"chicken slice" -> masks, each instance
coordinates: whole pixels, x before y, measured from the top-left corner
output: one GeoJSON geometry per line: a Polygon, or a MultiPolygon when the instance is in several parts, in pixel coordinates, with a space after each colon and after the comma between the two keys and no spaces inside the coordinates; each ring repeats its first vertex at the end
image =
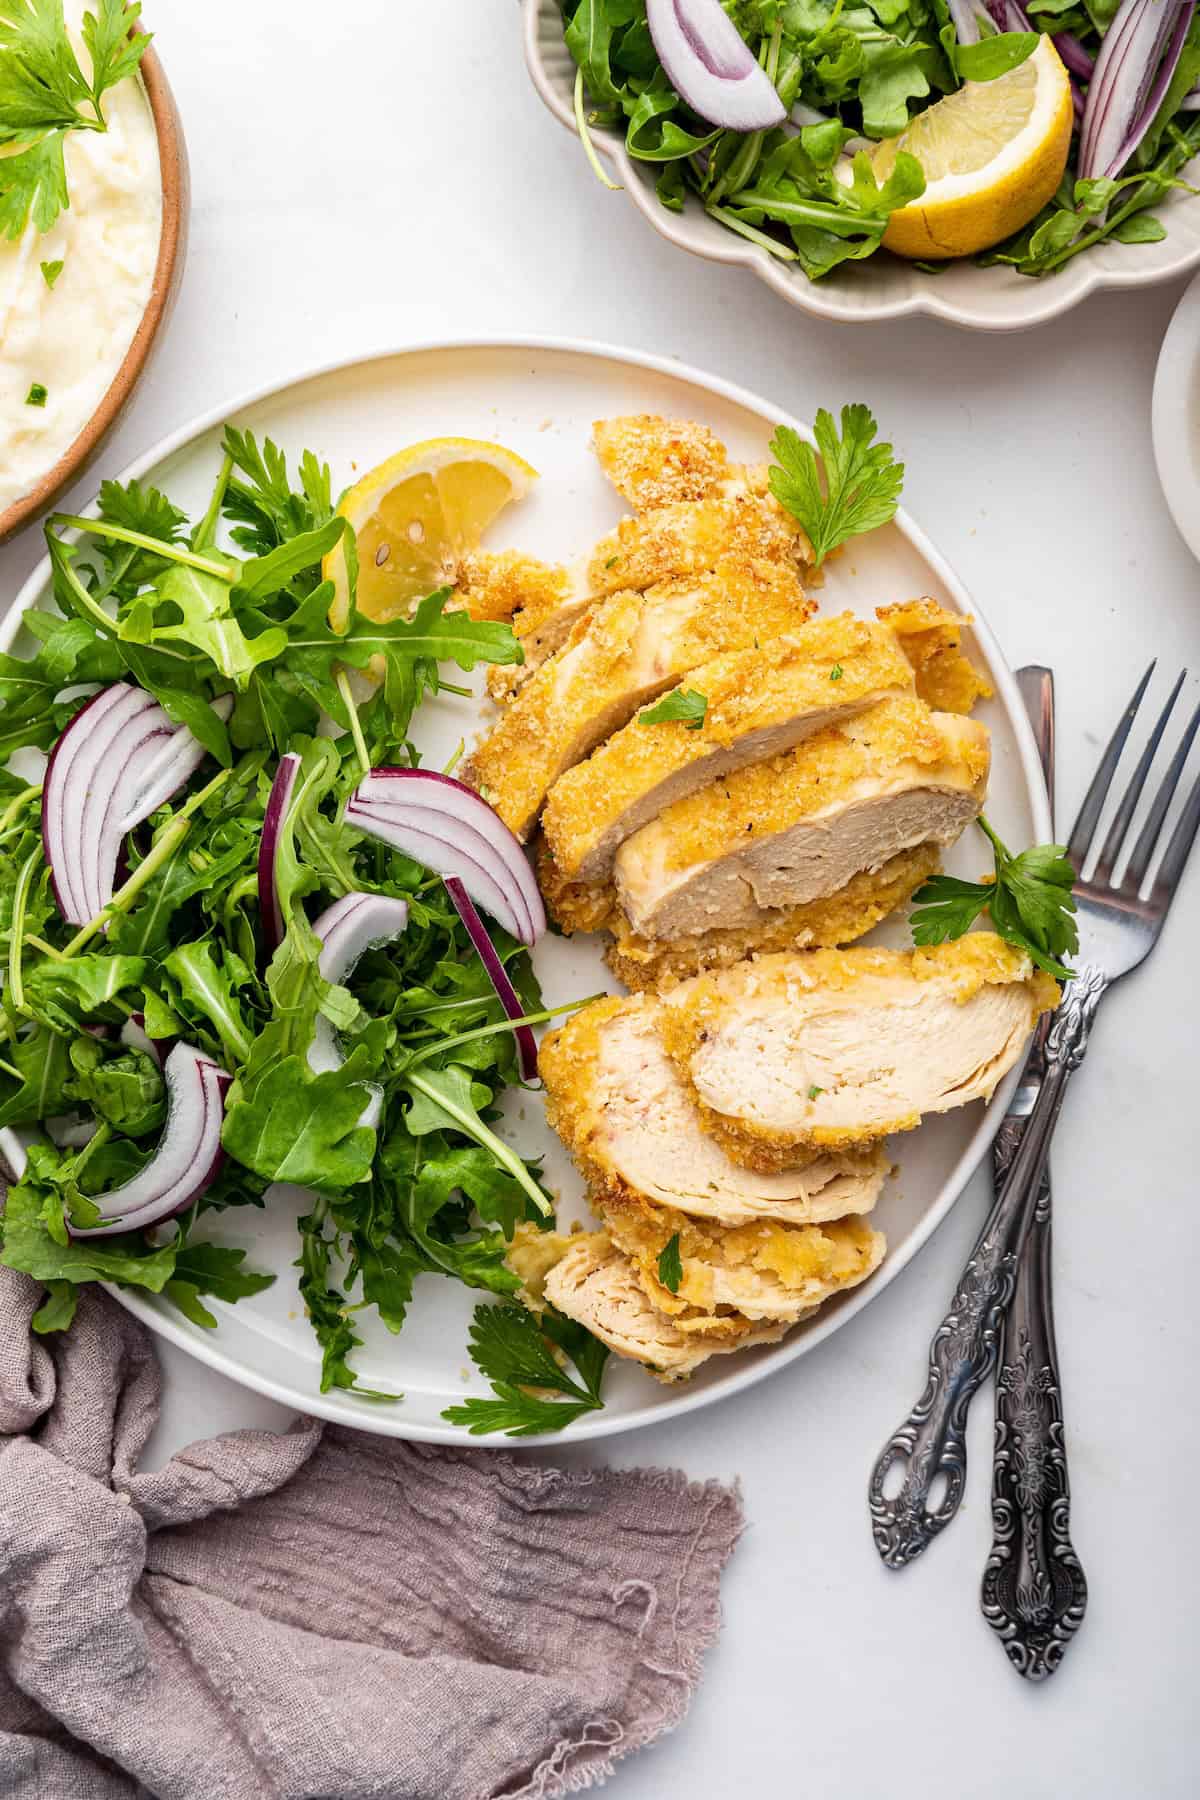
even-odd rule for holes
{"type": "Polygon", "coordinates": [[[663,1038],[709,1129],[734,1159],[767,1169],[804,1151],[842,1149],[918,1125],[922,1117],[987,1097],[1024,1052],[1038,1017],[1057,1003],[1058,986],[1022,953],[991,933],[979,932],[941,945],[904,952],[861,948],[764,957],[682,983],[664,998],[663,1038]]]}
{"type": "Polygon", "coordinates": [[[747,931],[768,923],[778,911],[831,897],[858,873],[873,873],[901,852],[927,842],[944,847],[954,842],[983,807],[989,767],[989,738],[985,726],[957,715],[932,713],[914,694],[891,699],[817,733],[786,754],[743,768],[671,805],[624,842],[615,859],[615,885],[620,906],[634,933],[657,940],[696,935],[715,927],[747,931]]]}
{"type": "Polygon", "coordinates": [[[860,1284],[880,1263],[885,1249],[885,1237],[855,1215],[818,1224],[787,1224],[761,1219],[738,1226],[714,1225],[634,1196],[608,1196],[598,1205],[611,1241],[630,1261],[651,1304],[686,1331],[730,1310],[751,1322],[794,1324],[839,1291],[860,1284]],[[675,1293],[658,1278],[659,1256],[676,1237],[682,1274],[675,1293]]]}
{"type": "Polygon", "coordinates": [[[622,842],[669,806],[735,770],[784,752],[825,727],[874,706],[887,694],[913,692],[913,670],[891,630],[844,614],[810,620],[786,636],[759,640],[762,647],[728,654],[687,672],[686,687],[704,694],[708,708],[698,730],[679,720],[648,724],[635,720],[557,782],[546,810],[544,831],[563,880],[603,881],[622,842]]]}
{"type": "Polygon", "coordinates": [[[596,421],[593,428],[593,445],[603,473],[635,511],[641,512],[669,503],[700,499],[731,474],[726,448],[709,428],[692,421],[672,420],[657,415],[637,414],[596,421]]]}
{"type": "Polygon", "coordinates": [[[576,1235],[560,1261],[550,1271],[545,1282],[545,1297],[558,1311],[580,1323],[616,1353],[645,1365],[665,1383],[685,1378],[712,1355],[780,1339],[788,1327],[782,1324],[757,1326],[734,1314],[708,1320],[705,1332],[686,1331],[651,1304],[631,1263],[614,1248],[606,1232],[576,1235]]]}
{"type": "Polygon", "coordinates": [[[586,585],[596,597],[630,588],[640,589],[665,580],[705,573],[726,560],[761,559],[798,571],[811,559],[811,545],[796,520],[767,493],[755,491],[750,481],[732,480],[726,490],[698,500],[671,503],[623,520],[596,545],[586,566],[586,585]]]}
{"type": "Polygon", "coordinates": [[[660,1038],[661,1004],[648,995],[632,999],[607,998],[585,1008],[542,1043],[538,1067],[546,1089],[546,1115],[581,1169],[598,1207],[642,1200],[731,1226],[766,1217],[784,1223],[818,1222],[869,1211],[877,1200],[888,1166],[880,1148],[803,1158],[801,1167],[762,1175],[738,1166],[701,1129],[694,1106],[660,1038]]]}
{"type": "Polygon", "coordinates": [[[934,710],[968,714],[978,700],[990,698],[994,692],[986,677],[961,648],[962,630],[971,621],[947,610],[933,599],[927,597],[876,609],[877,618],[895,632],[913,668],[918,695],[934,710]]]}
{"type": "Polygon", "coordinates": [[[794,570],[763,562],[727,565],[716,571],[649,590],[617,594],[576,623],[564,647],[528,681],[463,769],[463,778],[485,795],[517,836],[525,840],[533,828],[552,784],[635,712],[678,681],[684,673],[725,650],[745,648],[802,624],[809,606],[794,570]]]}
{"type": "Polygon", "coordinates": [[[751,928],[717,928],[667,941],[642,937],[633,932],[616,905],[615,890],[573,890],[590,894],[606,893],[610,899],[604,920],[616,938],[604,955],[613,975],[632,991],[651,990],[662,993],[701,971],[727,967],[752,955],[852,944],[901,907],[941,865],[937,844],[925,843],[894,856],[877,871],[855,874],[843,889],[825,899],[778,911],[764,923],[751,928]]]}

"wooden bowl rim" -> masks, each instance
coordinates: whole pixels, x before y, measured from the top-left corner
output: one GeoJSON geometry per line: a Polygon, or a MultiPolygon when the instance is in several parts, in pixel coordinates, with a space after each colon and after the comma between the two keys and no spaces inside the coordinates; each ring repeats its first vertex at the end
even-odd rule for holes
{"type": "Polygon", "coordinates": [[[0,512],[0,544],[46,507],[86,461],[115,422],[144,367],[168,306],[184,225],[186,182],[182,128],[161,62],[152,44],[143,54],[139,67],[153,120],[158,148],[162,194],[160,240],[150,294],[139,325],[122,361],[96,409],[68,447],[28,493],[0,512]]]}

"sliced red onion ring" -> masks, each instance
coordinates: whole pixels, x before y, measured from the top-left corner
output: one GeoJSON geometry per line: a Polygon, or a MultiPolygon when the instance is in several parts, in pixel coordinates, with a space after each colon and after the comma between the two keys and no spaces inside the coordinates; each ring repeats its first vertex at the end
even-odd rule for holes
{"type": "MultiPolygon", "coordinates": [[[[523,1019],[525,1008],[508,975],[483,922],[462,881],[452,875],[444,878],[444,885],[469,935],[507,1016],[511,1020],[523,1019]]],[[[538,1051],[532,1028],[527,1023],[513,1026],[522,1080],[535,1081],[538,1073],[538,1051]]]]}
{"type": "MultiPolygon", "coordinates": [[[[131,684],[116,682],[88,701],[60,736],[47,765],[42,802],[43,845],[59,910],[69,922],[82,925],[95,917],[112,898],[124,835],[163,804],[200,766],[208,751],[186,726],[175,725],[150,694],[131,684]]],[[[219,717],[228,717],[233,701],[227,696],[213,704],[219,717]]]]}
{"type": "Polygon", "coordinates": [[[473,899],[520,941],[531,947],[546,929],[545,909],[531,867],[520,843],[483,796],[457,779],[431,770],[389,767],[374,770],[361,782],[350,799],[346,815],[361,829],[385,840],[438,874],[458,876],[473,899]]]}
{"type": "Polygon", "coordinates": [[[145,1028],[145,1015],[140,1012],[133,1012],[126,1019],[119,1032],[120,1041],[128,1047],[141,1051],[151,1057],[160,1070],[176,1039],[156,1040],[150,1037],[145,1028]]]}
{"type": "Polygon", "coordinates": [[[718,127],[746,133],[781,125],[787,115],[774,86],[718,0],[647,0],[646,13],[651,38],[665,73],[678,94],[699,117],[718,127]]]}
{"type": "MultiPolygon", "coordinates": [[[[408,924],[408,906],[403,900],[381,895],[354,892],[328,907],[312,924],[313,933],[323,942],[317,965],[322,978],[334,985],[342,983],[366,951],[402,935],[408,924]]],[[[308,1052],[309,1066],[317,1073],[340,1068],[344,1061],[336,1033],[328,1020],[318,1015],[313,1041],[308,1052]]],[[[364,1083],[370,1097],[358,1123],[376,1128],[382,1113],[382,1092],[372,1084],[364,1083]]]]}
{"type": "Polygon", "coordinates": [[[1076,36],[1069,32],[1052,34],[1052,41],[1062,61],[1070,72],[1085,81],[1090,81],[1093,75],[1095,64],[1094,58],[1076,36]]]}
{"type": "Polygon", "coordinates": [[[273,953],[285,936],[285,926],[278,896],[276,864],[282,828],[290,806],[301,759],[296,753],[288,752],[281,757],[268,797],[257,865],[258,896],[261,924],[269,955],[273,953]]]}
{"type": "Polygon", "coordinates": [[[223,1162],[221,1135],[225,1094],[232,1077],[194,1047],[181,1042],[172,1050],[163,1067],[169,1105],[165,1126],[156,1153],[141,1171],[128,1182],[93,1199],[104,1221],[87,1227],[68,1224],[72,1237],[85,1238],[143,1228],[180,1213],[207,1190],[223,1162]]]}
{"type": "MultiPolygon", "coordinates": [[[[980,40],[980,31],[977,7],[972,0],[947,0],[950,17],[954,27],[958,43],[964,45],[973,45],[980,40]]],[[[994,18],[996,9],[994,5],[988,8],[994,18]]],[[[1002,20],[995,21],[1003,27],[1002,20]]]]}
{"type": "Polygon", "coordinates": [[[1122,172],[1150,127],[1175,72],[1195,11],[1193,0],[1122,0],[1097,55],[1082,122],[1078,174],[1083,178],[1114,178],[1122,172]]]}

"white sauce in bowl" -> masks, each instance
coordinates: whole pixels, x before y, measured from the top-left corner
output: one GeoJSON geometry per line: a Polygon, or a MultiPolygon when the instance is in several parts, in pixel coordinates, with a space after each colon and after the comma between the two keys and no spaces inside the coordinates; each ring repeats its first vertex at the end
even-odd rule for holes
{"type": "MultiPolygon", "coordinates": [[[[31,222],[18,242],[0,238],[0,511],[28,494],[86,426],[117,372],[137,330],[150,295],[161,233],[161,180],[156,133],[150,108],[139,78],[123,80],[102,96],[108,132],[74,131],[67,134],[65,154],[70,205],[44,235],[31,222]],[[61,260],[64,265],[51,290],[39,265],[61,260]],[[35,385],[46,389],[44,406],[28,404],[27,397],[35,385]]],[[[82,69],[90,66],[77,31],[88,0],[67,0],[66,14],[82,69]]]]}

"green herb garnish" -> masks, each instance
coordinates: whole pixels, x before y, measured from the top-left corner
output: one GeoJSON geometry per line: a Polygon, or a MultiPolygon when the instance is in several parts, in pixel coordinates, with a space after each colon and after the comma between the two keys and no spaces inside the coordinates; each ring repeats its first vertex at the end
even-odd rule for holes
{"type": "Polygon", "coordinates": [[[1037,965],[1060,980],[1069,980],[1074,972],[1063,964],[1063,957],[1077,952],[1076,904],[1072,892],[1076,874],[1064,846],[1051,844],[1032,847],[1016,856],[1010,853],[982,816],[977,822],[993,846],[995,880],[978,884],[943,875],[934,876],[917,891],[911,922],[913,941],[919,945],[933,945],[963,936],[986,910],[996,932],[1012,945],[1025,951],[1037,965]]]}
{"type": "Polygon", "coordinates": [[[27,394],[25,404],[37,407],[44,407],[48,397],[48,389],[44,384],[36,382],[31,385],[27,394]]]}
{"type": "Polygon", "coordinates": [[[44,281],[48,289],[53,289],[65,265],[63,259],[52,261],[42,261],[39,266],[44,281]]]}
{"type": "Polygon", "coordinates": [[[638,715],[638,722],[645,725],[677,721],[683,722],[687,730],[699,730],[703,725],[706,715],[708,701],[705,695],[695,690],[676,689],[666,695],[658,702],[638,715]]]}
{"type": "Polygon", "coordinates": [[[536,1316],[519,1304],[477,1306],[470,1332],[470,1355],[491,1384],[495,1399],[473,1398],[443,1410],[444,1419],[467,1426],[473,1436],[497,1431],[518,1437],[558,1430],[601,1405],[600,1388],[609,1350],[582,1327],[549,1309],[536,1316]],[[567,1371],[565,1357],[574,1364],[575,1378],[567,1371]]]}
{"type": "Polygon", "coordinates": [[[830,552],[851,537],[877,528],[894,518],[903,482],[904,466],[894,460],[891,443],[875,443],[877,423],[866,405],[858,404],[842,407],[840,437],[829,411],[820,408],[813,425],[821,462],[811,446],[789,427],[778,427],[769,447],[778,464],[769,473],[771,493],[799,521],[812,543],[815,566],[819,567],[830,552]]]}
{"type": "Polygon", "coordinates": [[[677,1294],[682,1278],[682,1267],[680,1251],[680,1234],[676,1231],[664,1246],[657,1260],[657,1273],[659,1281],[673,1294],[677,1294]]]}
{"type": "Polygon", "coordinates": [[[809,1086],[808,1093],[808,1097],[810,1101],[814,1101],[825,1091],[823,1087],[814,1084],[809,1086]]]}
{"type": "Polygon", "coordinates": [[[82,34],[93,71],[89,80],[83,73],[66,29],[61,0],[9,0],[0,19],[0,145],[11,149],[0,161],[0,235],[17,240],[32,217],[38,232],[46,232],[69,203],[64,155],[65,140],[70,131],[107,131],[101,99],[111,87],[134,72],[151,39],[147,34],[129,35],[140,14],[140,0],[96,0],[95,10],[84,15],[82,34]]]}
{"type": "Polygon", "coordinates": [[[830,682],[835,682],[840,681],[843,677],[844,672],[840,663],[834,665],[830,672],[829,676],[830,682]]]}

